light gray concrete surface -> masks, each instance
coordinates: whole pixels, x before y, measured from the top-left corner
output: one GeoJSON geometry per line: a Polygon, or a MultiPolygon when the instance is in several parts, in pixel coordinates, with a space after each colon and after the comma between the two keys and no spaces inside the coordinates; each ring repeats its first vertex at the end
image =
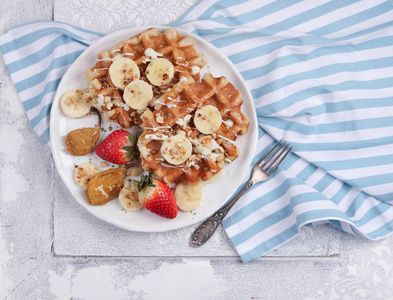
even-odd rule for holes
{"type": "MultiPolygon", "coordinates": [[[[373,242],[341,232],[328,225],[304,228],[299,236],[282,247],[251,263],[242,264],[222,229],[209,244],[197,250],[188,247],[187,240],[192,228],[186,228],[166,233],[137,233],[124,231],[102,222],[90,215],[74,201],[58,175],[49,149],[32,131],[2,58],[0,62],[0,266],[0,299],[393,299],[393,238],[373,242]]],[[[113,0],[109,2],[104,0],[40,1],[7,0],[2,2],[0,10],[0,34],[18,25],[28,22],[42,20],[55,20],[106,33],[136,25],[153,24],[166,24],[175,20],[197,1],[161,0],[113,0]]]]}

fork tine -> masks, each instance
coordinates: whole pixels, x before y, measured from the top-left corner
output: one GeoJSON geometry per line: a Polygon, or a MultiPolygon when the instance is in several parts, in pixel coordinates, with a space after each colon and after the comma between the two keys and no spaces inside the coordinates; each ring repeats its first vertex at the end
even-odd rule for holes
{"type": "MultiPolygon", "coordinates": [[[[293,147],[290,147],[284,155],[278,162],[270,172],[268,172],[268,176],[270,176],[278,167],[281,163],[291,151],[293,147]]],[[[281,157],[282,153],[287,149],[283,149],[285,150],[281,153],[280,154],[281,157]]],[[[288,145],[289,147],[289,144],[288,145]]]]}
{"type": "Polygon", "coordinates": [[[274,164],[281,155],[286,149],[289,145],[290,144],[286,144],[287,142],[285,141],[265,162],[261,165],[262,169],[263,169],[267,172],[274,164]],[[285,147],[283,150],[282,148],[285,146],[285,147]]]}
{"type": "Polygon", "coordinates": [[[284,140],[282,139],[276,143],[275,146],[270,149],[268,153],[267,153],[260,159],[259,160],[255,165],[259,165],[274,149],[284,140]]]}

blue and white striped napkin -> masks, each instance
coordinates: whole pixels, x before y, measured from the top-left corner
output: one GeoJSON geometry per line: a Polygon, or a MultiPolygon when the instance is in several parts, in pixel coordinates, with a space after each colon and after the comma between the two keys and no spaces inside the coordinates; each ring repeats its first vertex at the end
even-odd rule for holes
{"type": "MultiPolygon", "coordinates": [[[[244,0],[220,1],[202,0],[172,25],[193,32],[213,44],[229,57],[244,78],[253,96],[259,123],[259,137],[255,162],[277,140],[284,138],[294,146],[293,151],[272,178],[249,191],[234,207],[222,224],[244,262],[248,262],[278,247],[296,236],[302,225],[327,222],[347,232],[357,234],[373,240],[384,238],[393,232],[393,5],[387,0],[360,1],[350,0],[265,0],[244,0]]],[[[0,48],[33,128],[45,143],[49,142],[49,113],[56,88],[66,70],[85,48],[103,35],[55,22],[38,22],[17,27],[1,37],[0,48]]]]}

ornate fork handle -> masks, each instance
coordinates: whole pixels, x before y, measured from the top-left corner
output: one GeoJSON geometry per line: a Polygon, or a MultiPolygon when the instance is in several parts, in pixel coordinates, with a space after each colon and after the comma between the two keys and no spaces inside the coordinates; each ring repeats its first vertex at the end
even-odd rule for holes
{"type": "Polygon", "coordinates": [[[228,212],[247,190],[256,183],[262,182],[268,179],[291,151],[292,147],[288,149],[289,145],[286,141],[279,146],[282,141],[281,139],[253,166],[250,179],[246,184],[234,197],[230,202],[215,213],[198,227],[193,233],[190,238],[189,243],[192,247],[198,247],[207,242],[214,233],[228,212]],[[274,153],[273,151],[278,147],[278,148],[274,153]],[[273,154],[269,157],[270,152],[273,154]]]}
{"type": "Polygon", "coordinates": [[[233,206],[241,197],[254,183],[253,181],[249,180],[246,184],[234,197],[234,198],[200,225],[196,229],[190,238],[189,243],[192,247],[197,247],[201,246],[210,239],[210,238],[214,233],[222,221],[229,211],[233,206]]]}

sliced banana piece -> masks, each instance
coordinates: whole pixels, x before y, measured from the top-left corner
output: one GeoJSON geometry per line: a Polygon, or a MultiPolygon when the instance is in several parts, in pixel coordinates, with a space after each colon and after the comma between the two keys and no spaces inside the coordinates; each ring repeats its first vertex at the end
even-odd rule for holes
{"type": "Polygon", "coordinates": [[[86,187],[91,178],[98,173],[98,169],[94,164],[90,163],[83,163],[76,168],[75,175],[75,179],[78,184],[83,187],[86,187]]]}
{"type": "Polygon", "coordinates": [[[83,91],[79,90],[69,90],[61,97],[60,101],[60,105],[63,112],[67,117],[72,118],[80,118],[88,114],[91,108],[91,104],[82,99],[83,95],[83,91]]]}
{"type": "Polygon", "coordinates": [[[140,72],[138,67],[134,61],[129,58],[123,57],[119,57],[110,65],[109,70],[109,74],[112,82],[118,89],[124,89],[132,81],[140,78],[140,72]]]}
{"type": "Polygon", "coordinates": [[[217,131],[221,125],[222,123],[222,119],[221,115],[219,111],[215,106],[211,105],[207,105],[196,110],[194,117],[194,123],[197,129],[202,133],[207,134],[211,134],[217,131]]]}
{"type": "Polygon", "coordinates": [[[138,210],[142,208],[142,204],[139,202],[137,184],[133,183],[129,182],[131,181],[126,180],[122,189],[119,194],[119,200],[121,204],[125,209],[133,211],[138,210]]]}
{"type": "Polygon", "coordinates": [[[150,62],[146,70],[146,75],[148,79],[153,85],[158,86],[164,85],[167,84],[173,79],[174,75],[174,67],[172,63],[167,59],[163,58],[157,58],[150,62]]]}
{"type": "Polygon", "coordinates": [[[176,135],[171,137],[165,140],[162,145],[160,150],[163,157],[166,161],[174,165],[178,165],[184,162],[191,156],[192,150],[192,144],[188,138],[181,134],[176,135]]]}
{"type": "Polygon", "coordinates": [[[151,85],[144,81],[139,79],[133,81],[126,86],[123,94],[123,98],[127,105],[135,109],[145,109],[153,97],[153,90],[151,85]]]}
{"type": "Polygon", "coordinates": [[[204,195],[204,188],[202,184],[198,183],[194,185],[190,184],[186,184],[182,182],[176,186],[174,194],[178,206],[180,210],[187,211],[193,211],[199,207],[204,195]]]}

